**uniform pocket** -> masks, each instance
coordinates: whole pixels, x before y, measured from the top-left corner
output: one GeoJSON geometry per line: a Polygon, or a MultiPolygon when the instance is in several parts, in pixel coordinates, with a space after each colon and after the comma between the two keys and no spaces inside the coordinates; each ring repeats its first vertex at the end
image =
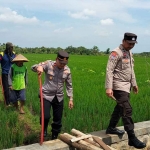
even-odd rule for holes
{"type": "Polygon", "coordinates": [[[130,60],[128,59],[122,59],[122,68],[123,70],[129,67],[130,63],[130,60]]]}
{"type": "Polygon", "coordinates": [[[65,81],[67,78],[67,74],[64,73],[62,77],[63,82],[65,82],[65,81]]]}
{"type": "Polygon", "coordinates": [[[52,71],[48,71],[48,73],[47,73],[49,77],[49,80],[53,80],[54,78],[54,73],[52,71]]]}

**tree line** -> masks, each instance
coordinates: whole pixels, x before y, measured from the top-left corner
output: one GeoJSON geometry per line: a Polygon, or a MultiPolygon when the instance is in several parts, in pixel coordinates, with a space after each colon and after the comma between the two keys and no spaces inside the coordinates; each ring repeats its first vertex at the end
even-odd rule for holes
{"type": "MultiPolygon", "coordinates": [[[[110,48],[105,49],[107,50],[102,51],[101,52],[99,48],[97,47],[99,46],[92,46],[94,47],[89,49],[82,46],[77,47],[69,46],[64,49],[64,50],[66,50],[69,54],[86,55],[103,55],[111,53],[110,48]]],[[[33,53],[46,54],[44,53],[49,54],[57,54],[58,51],[63,49],[64,48],[59,47],[55,48],[51,47],[43,47],[45,46],[40,47],[36,47],[32,48],[28,47],[23,48],[18,46],[14,46],[14,50],[16,54],[23,53],[33,53]]],[[[134,56],[145,56],[150,57],[150,52],[144,52],[140,53],[134,53],[134,56]]],[[[0,52],[3,52],[4,51],[6,47],[6,43],[2,43],[2,45],[0,42],[0,52]]]]}
{"type": "MultiPolygon", "coordinates": [[[[108,48],[104,51],[100,51],[100,50],[97,46],[93,46],[93,48],[89,49],[82,46],[78,47],[69,46],[65,48],[64,50],[68,52],[70,54],[85,55],[98,55],[109,54],[110,52],[110,48],[108,48]]],[[[27,47],[23,48],[18,46],[14,46],[14,49],[15,53],[36,53],[43,54],[41,53],[46,54],[44,53],[49,54],[56,54],[58,51],[63,49],[64,48],[58,47],[56,48],[50,47],[51,48],[47,47],[43,47],[45,46],[39,47],[29,48],[27,47]]],[[[4,51],[6,47],[6,43],[2,43],[2,45],[0,42],[0,52],[3,52],[4,51]]]]}

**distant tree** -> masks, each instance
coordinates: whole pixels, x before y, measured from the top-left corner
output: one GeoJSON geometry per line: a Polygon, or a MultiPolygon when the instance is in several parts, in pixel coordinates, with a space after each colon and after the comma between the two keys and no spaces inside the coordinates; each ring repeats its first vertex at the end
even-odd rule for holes
{"type": "Polygon", "coordinates": [[[108,48],[105,52],[105,54],[109,54],[110,52],[110,48],[108,48]]]}
{"type": "Polygon", "coordinates": [[[92,50],[91,48],[91,53],[94,55],[98,55],[99,53],[99,48],[97,46],[93,46],[92,50]]]}
{"type": "Polygon", "coordinates": [[[72,46],[68,46],[65,50],[70,54],[77,54],[78,52],[76,48],[72,46]]]}
{"type": "Polygon", "coordinates": [[[86,54],[87,50],[85,47],[81,46],[79,47],[77,47],[77,51],[78,51],[80,55],[82,55],[86,54]]]}

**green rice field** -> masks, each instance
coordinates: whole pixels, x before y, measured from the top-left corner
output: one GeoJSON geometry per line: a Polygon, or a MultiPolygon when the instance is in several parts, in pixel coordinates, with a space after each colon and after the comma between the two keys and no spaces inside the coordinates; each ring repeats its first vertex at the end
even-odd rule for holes
{"type": "MultiPolygon", "coordinates": [[[[112,112],[115,105],[115,101],[106,97],[105,90],[105,73],[108,55],[96,56],[70,55],[69,64],[67,65],[71,68],[72,75],[74,94],[74,107],[71,111],[68,107],[68,99],[65,93],[65,104],[63,118],[63,122],[62,133],[65,132],[69,133],[72,128],[79,130],[85,133],[106,129],[112,112]]],[[[40,141],[40,127],[39,123],[40,107],[40,101],[38,97],[38,92],[39,88],[38,77],[36,73],[31,71],[31,66],[40,62],[48,60],[55,60],[56,56],[55,54],[25,54],[24,56],[28,58],[30,61],[24,64],[28,67],[28,85],[26,91],[26,97],[27,97],[25,109],[25,115],[21,115],[12,107],[7,108],[4,106],[2,92],[1,90],[0,111],[0,149],[14,147],[32,143],[36,143],[40,141]]],[[[150,119],[150,57],[134,57],[135,61],[135,69],[136,77],[139,88],[139,93],[135,95],[136,94],[131,93],[131,102],[133,109],[133,118],[134,122],[138,122],[145,121],[150,119]]],[[[50,121],[48,130],[49,132],[49,140],[50,138],[51,123],[50,121]]],[[[118,126],[122,125],[121,119],[118,126]]],[[[44,79],[44,74],[42,76],[44,79]]]]}

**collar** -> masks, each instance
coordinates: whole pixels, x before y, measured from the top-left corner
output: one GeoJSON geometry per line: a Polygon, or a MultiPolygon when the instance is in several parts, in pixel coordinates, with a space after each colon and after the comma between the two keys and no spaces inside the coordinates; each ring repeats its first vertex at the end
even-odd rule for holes
{"type": "Polygon", "coordinates": [[[122,44],[120,44],[119,46],[119,50],[120,48],[122,52],[126,52],[128,53],[130,52],[125,49],[124,48],[122,44]]]}

